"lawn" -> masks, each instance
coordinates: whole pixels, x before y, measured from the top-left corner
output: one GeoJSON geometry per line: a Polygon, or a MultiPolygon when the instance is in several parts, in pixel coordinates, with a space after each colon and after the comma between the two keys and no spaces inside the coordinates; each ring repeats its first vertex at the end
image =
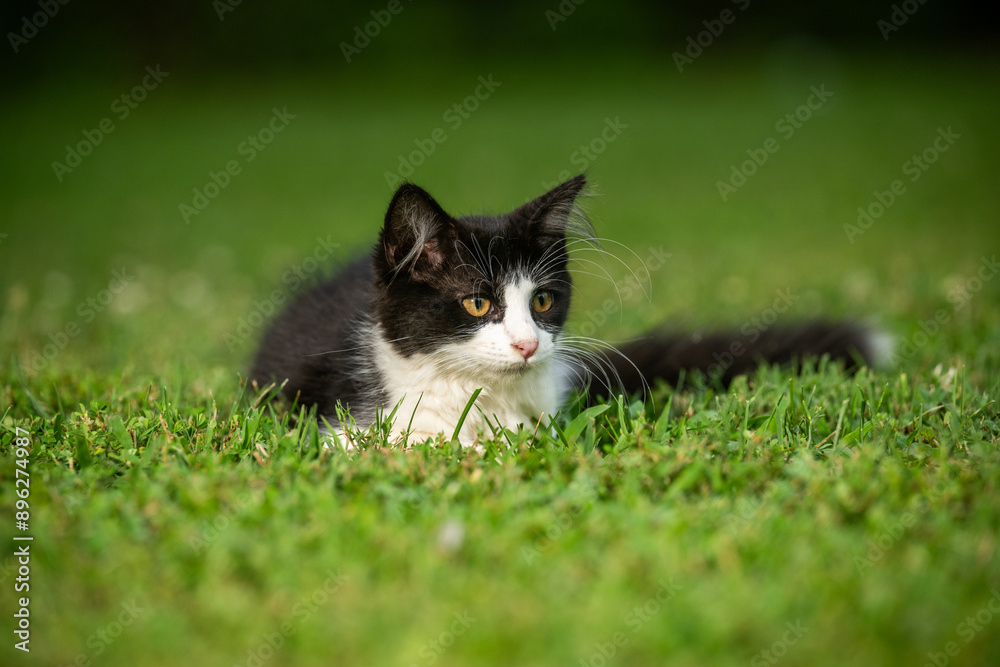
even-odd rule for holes
{"type": "Polygon", "coordinates": [[[1000,247],[1000,137],[995,62],[937,54],[900,59],[785,50],[728,65],[707,55],[680,74],[670,59],[500,64],[489,70],[449,62],[427,73],[411,66],[210,78],[177,69],[152,80],[126,117],[114,101],[143,83],[144,70],[84,83],[50,80],[24,89],[0,113],[8,134],[0,175],[0,342],[0,534],[4,665],[772,665],[980,665],[1000,662],[1000,410],[1000,283],[995,253],[1000,247]],[[646,404],[632,397],[586,412],[573,404],[556,420],[557,432],[498,432],[482,454],[442,442],[402,451],[376,446],[348,453],[321,450],[314,422],[259,399],[241,383],[266,318],[309,283],[370,248],[399,172],[429,190],[450,211],[507,210],[585,168],[593,185],[587,211],[611,256],[581,253],[571,330],[618,342],[669,319],[676,327],[769,327],[822,315],[870,320],[896,336],[893,364],[852,374],[819,360],[796,372],[766,368],[725,388],[656,386],[646,404]],[[19,599],[30,599],[30,654],[15,649],[19,599]],[[30,546],[27,576],[13,554],[30,546]],[[19,499],[15,482],[28,475],[31,493],[19,499]],[[774,320],[772,305],[782,297],[791,305],[774,320]]]}

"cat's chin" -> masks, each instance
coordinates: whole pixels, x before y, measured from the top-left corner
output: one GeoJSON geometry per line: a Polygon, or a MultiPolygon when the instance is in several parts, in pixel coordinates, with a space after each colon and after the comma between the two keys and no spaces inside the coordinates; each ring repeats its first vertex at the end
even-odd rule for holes
{"type": "Polygon", "coordinates": [[[480,365],[476,370],[482,377],[499,380],[516,380],[540,371],[548,364],[548,360],[539,358],[512,363],[496,363],[496,362],[480,365]]]}

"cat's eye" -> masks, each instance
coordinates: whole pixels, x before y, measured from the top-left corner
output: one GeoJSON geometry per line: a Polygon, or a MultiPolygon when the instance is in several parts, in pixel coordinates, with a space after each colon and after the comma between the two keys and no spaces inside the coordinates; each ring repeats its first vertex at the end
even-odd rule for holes
{"type": "Polygon", "coordinates": [[[491,302],[489,299],[479,296],[471,296],[463,299],[462,304],[468,313],[476,317],[481,317],[485,315],[489,312],[491,306],[491,302]]]}
{"type": "Polygon", "coordinates": [[[553,301],[553,297],[551,293],[547,291],[540,291],[533,296],[532,303],[532,307],[535,312],[542,313],[547,311],[552,307],[553,301]]]}

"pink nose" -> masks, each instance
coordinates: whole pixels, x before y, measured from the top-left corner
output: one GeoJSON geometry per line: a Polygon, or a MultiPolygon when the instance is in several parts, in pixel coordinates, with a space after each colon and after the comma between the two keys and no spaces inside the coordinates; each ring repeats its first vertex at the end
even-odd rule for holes
{"type": "Polygon", "coordinates": [[[538,346],[538,341],[534,339],[530,340],[526,340],[512,343],[512,347],[526,360],[528,360],[536,350],[538,346]]]}

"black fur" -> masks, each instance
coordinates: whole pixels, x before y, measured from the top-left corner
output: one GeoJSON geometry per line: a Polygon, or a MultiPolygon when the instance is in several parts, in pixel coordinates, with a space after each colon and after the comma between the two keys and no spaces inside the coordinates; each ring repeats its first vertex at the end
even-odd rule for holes
{"type": "MultiPolygon", "coordinates": [[[[534,315],[538,326],[558,335],[567,320],[572,282],[568,271],[567,232],[574,203],[586,183],[582,174],[506,215],[451,218],[426,191],[410,184],[402,185],[392,199],[371,258],[354,262],[332,279],[309,290],[284,310],[265,333],[250,376],[257,385],[286,381],[281,393],[306,405],[317,405],[319,414],[332,418],[338,401],[350,409],[358,423],[370,423],[386,398],[373,358],[374,326],[402,357],[434,350],[444,343],[470,337],[486,320],[500,318],[505,306],[499,287],[511,272],[534,273],[555,296],[552,310],[534,315]],[[469,315],[461,305],[462,298],[475,294],[491,299],[496,310],[482,319],[469,315]]],[[[753,336],[722,332],[694,336],[655,332],[596,359],[587,356],[578,367],[581,384],[589,383],[591,400],[610,391],[641,392],[657,377],[675,385],[682,377],[698,371],[725,384],[763,364],[785,364],[801,358],[827,355],[849,366],[874,363],[873,333],[861,325],[843,322],[810,322],[796,326],[771,328],[753,336]]]]}
{"type": "Polygon", "coordinates": [[[362,413],[353,415],[359,421],[367,421],[374,416],[370,398],[378,399],[381,389],[364,370],[372,364],[364,330],[357,325],[370,313],[374,278],[370,259],[364,258],[350,264],[331,280],[317,285],[290,304],[270,326],[263,337],[251,373],[251,378],[260,388],[272,381],[280,383],[287,380],[281,394],[306,406],[317,405],[319,415],[334,416],[337,401],[362,413]]]}
{"type": "Polygon", "coordinates": [[[621,391],[630,394],[643,393],[656,378],[674,386],[700,372],[709,380],[728,385],[736,376],[748,374],[762,364],[786,365],[798,360],[828,356],[833,360],[843,362],[847,369],[855,368],[859,363],[871,365],[876,361],[872,332],[865,326],[850,322],[813,321],[790,326],[774,327],[751,335],[730,331],[718,331],[701,334],[685,335],[665,331],[651,333],[639,339],[616,347],[622,354],[610,354],[598,361],[588,362],[587,367],[592,380],[589,390],[590,401],[621,391]]]}
{"type": "Polygon", "coordinates": [[[501,318],[504,305],[499,289],[511,272],[536,273],[538,267],[545,266],[546,288],[556,295],[553,309],[536,317],[540,326],[554,332],[561,329],[568,313],[571,279],[566,267],[568,260],[565,244],[565,226],[571,204],[585,183],[580,176],[506,215],[452,218],[421,188],[408,184],[401,186],[391,202],[373,258],[375,274],[373,312],[385,335],[404,356],[431,351],[448,339],[469,337],[483,323],[501,318]],[[462,298],[477,293],[492,300],[497,309],[480,320],[469,315],[461,305],[462,298]]]}
{"type": "Polygon", "coordinates": [[[427,192],[412,184],[401,185],[392,200],[371,259],[356,261],[334,278],[315,287],[291,304],[266,331],[251,372],[251,380],[259,386],[286,380],[281,393],[306,405],[318,405],[318,413],[332,418],[338,401],[349,407],[358,423],[370,422],[385,397],[372,356],[373,325],[405,357],[434,350],[446,342],[467,338],[487,321],[501,318],[505,306],[500,288],[512,272],[534,274],[554,297],[552,309],[533,315],[539,327],[554,333],[561,331],[567,317],[571,293],[571,278],[567,268],[566,234],[573,202],[586,183],[581,175],[505,215],[455,218],[448,215],[427,192]],[[477,294],[490,299],[495,307],[485,318],[474,318],[461,305],[462,298],[477,294]]]}

